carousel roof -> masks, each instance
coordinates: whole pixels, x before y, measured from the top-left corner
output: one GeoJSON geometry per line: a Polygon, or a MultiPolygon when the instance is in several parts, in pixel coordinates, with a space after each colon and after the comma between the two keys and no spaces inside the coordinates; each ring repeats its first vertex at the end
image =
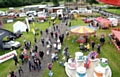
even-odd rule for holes
{"type": "Polygon", "coordinates": [[[82,35],[83,34],[92,34],[96,32],[96,29],[94,27],[88,26],[74,26],[69,29],[71,29],[70,32],[73,33],[82,35]]]}

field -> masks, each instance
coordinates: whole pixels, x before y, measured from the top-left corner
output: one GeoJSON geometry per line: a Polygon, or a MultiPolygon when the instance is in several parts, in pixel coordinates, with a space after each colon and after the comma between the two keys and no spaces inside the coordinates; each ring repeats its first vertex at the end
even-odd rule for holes
{"type": "Polygon", "coordinates": [[[120,10],[118,9],[105,9],[106,11],[116,14],[120,15],[120,10]]]}
{"type": "MultiPolygon", "coordinates": [[[[11,59],[1,64],[0,65],[0,77],[6,77],[7,73],[8,75],[9,70],[14,70],[18,68],[14,65],[14,61],[11,59]]],[[[25,32],[24,32],[22,37],[21,37],[18,39],[15,40],[18,41],[22,44],[20,45],[23,45],[23,40],[25,37],[27,41],[30,40],[33,46],[34,42],[34,36],[32,32],[28,32],[30,33],[28,34],[25,32]]],[[[43,23],[39,23],[35,22],[35,26],[32,25],[34,24],[30,24],[31,29],[38,28],[43,31],[47,28],[49,27],[49,23],[47,22],[50,21],[50,19],[48,19],[48,21],[44,22],[43,23]]],[[[7,23],[9,24],[5,23],[4,24],[4,29],[6,29],[12,31],[13,31],[13,25],[15,22],[11,23],[7,23]]],[[[0,55],[4,54],[6,52],[6,53],[11,51],[7,50],[6,50],[4,51],[0,51],[0,55]]],[[[16,50],[18,55],[21,53],[20,48],[16,50]]],[[[24,22],[24,18],[20,18],[22,19],[18,19],[21,20],[24,22]]],[[[57,23],[61,22],[57,19],[56,22],[57,23]]],[[[39,41],[40,35],[37,36],[37,37],[39,41]]],[[[40,31],[36,32],[39,33],[39,32],[40,31]]]]}
{"type": "MultiPolygon", "coordinates": [[[[120,61],[119,63],[120,59],[120,54],[117,50],[113,44],[108,44],[108,37],[106,36],[105,39],[106,41],[104,46],[102,47],[101,48],[101,52],[100,57],[103,57],[108,59],[109,65],[112,70],[112,77],[120,77],[120,71],[119,73],[120,69],[119,67],[120,65],[120,61]]],[[[54,75],[53,77],[67,77],[65,71],[64,72],[64,67],[60,66],[59,63],[61,60],[62,62],[62,57],[63,57],[60,53],[59,57],[60,55],[60,60],[54,63],[53,67],[53,71],[54,75]]],[[[70,47],[69,48],[69,52],[72,58],[73,56],[74,58],[75,52],[79,51],[78,45],[80,44],[75,42],[76,43],[72,44],[72,38],[73,37],[72,35],[70,40],[69,40],[66,38],[64,42],[63,48],[66,46],[70,47]]],[[[104,29],[97,30],[97,39],[94,39],[92,36],[92,40],[94,40],[96,44],[100,43],[99,40],[101,34],[103,34],[107,35],[107,34],[111,33],[111,27],[110,29],[102,30],[104,29]]],[[[71,20],[73,26],[78,25],[85,25],[80,19],[79,17],[78,20],[79,21],[71,20]]],[[[48,70],[46,69],[42,77],[48,77],[48,70]]],[[[84,55],[87,55],[88,53],[89,52],[84,52],[84,55]]],[[[76,36],[75,38],[77,39],[78,37],[76,36]]]]}
{"type": "MultiPolygon", "coordinates": [[[[102,47],[101,48],[101,52],[100,57],[104,57],[108,59],[109,65],[112,70],[112,72],[113,76],[111,77],[120,77],[120,71],[119,73],[120,69],[119,67],[120,65],[120,54],[117,50],[113,44],[108,44],[108,39],[106,35],[105,39],[106,39],[105,45],[102,47]]],[[[0,77],[6,77],[7,73],[8,75],[9,70],[16,70],[17,68],[18,67],[14,66],[14,62],[11,58],[11,60],[9,60],[1,64],[0,65],[0,77]]],[[[59,55],[60,59],[54,63],[53,68],[53,70],[52,70],[54,74],[54,76],[52,77],[67,77],[63,67],[59,65],[59,62],[62,61],[62,57],[63,57],[61,54],[59,55]]],[[[63,47],[68,46],[69,48],[69,50],[68,50],[70,54],[71,57],[74,57],[74,53],[78,51],[79,51],[78,45],[80,44],[75,42],[73,45],[72,42],[71,43],[73,37],[72,35],[70,40],[69,40],[66,38],[64,42],[64,44],[62,48],[65,48],[63,47]]],[[[107,35],[107,34],[111,33],[111,28],[107,29],[103,30],[104,29],[97,30],[97,39],[94,39],[92,36],[92,40],[94,40],[96,44],[96,46],[99,42],[100,35],[103,34],[107,35]]],[[[47,20],[46,22],[42,23],[35,23],[35,25],[34,27],[31,23],[30,27],[31,25],[31,29],[34,28],[39,28],[40,30],[44,30],[49,27],[48,24],[47,20]]],[[[17,40],[21,42],[21,46],[23,43],[23,38],[26,38],[27,40],[31,40],[32,44],[34,44],[33,39],[33,35],[31,31],[27,36],[27,33],[23,33],[23,36],[21,38],[17,39],[17,40]]],[[[76,20],[78,21],[74,20],[71,20],[72,26],[81,25],[88,25],[83,23],[85,22],[81,21],[81,17],[76,20]]],[[[11,31],[12,31],[12,25],[15,23],[10,23],[8,24],[3,24],[5,25],[5,29],[7,29],[11,31]]],[[[48,69],[46,69],[45,72],[44,72],[42,77],[48,77],[48,69]]],[[[16,50],[19,55],[21,51],[20,50],[20,49],[18,49],[16,50]]],[[[0,51],[0,54],[3,54],[4,52],[4,51],[0,51]]],[[[87,55],[88,52],[85,52],[84,55],[87,55]]],[[[56,20],[57,23],[61,22],[57,20],[56,20]]],[[[76,40],[78,37],[79,36],[75,36],[76,40]]],[[[10,51],[5,51],[7,52],[8,52],[10,51]]],[[[40,37],[39,35],[38,38],[40,37]]]]}

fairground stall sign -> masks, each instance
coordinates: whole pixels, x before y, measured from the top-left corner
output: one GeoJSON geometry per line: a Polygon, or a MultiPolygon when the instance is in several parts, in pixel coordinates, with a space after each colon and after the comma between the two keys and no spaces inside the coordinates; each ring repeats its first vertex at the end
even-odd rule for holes
{"type": "Polygon", "coordinates": [[[13,58],[14,54],[16,54],[17,56],[16,50],[14,50],[1,56],[0,57],[0,63],[4,62],[12,58],[13,58]]]}

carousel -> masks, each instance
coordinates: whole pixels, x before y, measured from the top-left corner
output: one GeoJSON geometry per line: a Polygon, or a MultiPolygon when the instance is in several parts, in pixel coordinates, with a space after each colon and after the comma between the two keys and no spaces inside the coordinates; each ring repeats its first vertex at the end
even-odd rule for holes
{"type": "Polygon", "coordinates": [[[70,32],[71,34],[80,36],[76,41],[80,43],[85,43],[86,41],[85,37],[89,35],[92,36],[90,35],[95,34],[97,29],[91,26],[74,26],[70,27],[70,32]]]}
{"type": "Polygon", "coordinates": [[[69,61],[65,63],[65,70],[68,77],[112,77],[112,72],[108,64],[108,59],[104,58],[99,58],[98,59],[97,54],[95,51],[90,53],[86,56],[84,56],[82,52],[76,52],[75,54],[75,58],[71,58],[68,60],[69,61]]]}

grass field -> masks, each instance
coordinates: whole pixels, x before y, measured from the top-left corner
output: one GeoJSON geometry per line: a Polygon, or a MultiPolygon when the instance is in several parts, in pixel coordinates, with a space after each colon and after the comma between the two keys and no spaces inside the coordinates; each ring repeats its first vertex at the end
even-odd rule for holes
{"type": "MultiPolygon", "coordinates": [[[[102,47],[101,48],[101,52],[100,57],[103,57],[108,59],[109,65],[112,70],[112,77],[120,77],[120,71],[119,73],[120,69],[119,67],[120,65],[120,54],[117,50],[113,44],[108,44],[108,39],[106,36],[105,39],[106,41],[104,46],[102,47]]],[[[60,59],[56,62],[54,63],[53,68],[53,73],[54,73],[53,77],[67,77],[65,72],[64,67],[60,66],[59,63],[61,60],[62,62],[62,57],[63,57],[60,53],[59,57],[60,55],[60,59]]],[[[75,52],[79,51],[78,45],[80,44],[75,42],[76,43],[72,44],[72,40],[73,36],[72,35],[70,40],[67,40],[67,38],[65,39],[63,47],[68,46],[69,48],[69,50],[68,50],[72,58],[73,56],[74,58],[75,52]]],[[[104,30],[100,29],[102,30],[97,30],[97,39],[93,39],[93,38],[92,36],[92,40],[94,40],[96,44],[100,43],[99,40],[100,35],[103,34],[107,35],[107,34],[111,33],[111,29],[104,30]]],[[[72,25],[84,25],[84,23],[78,18],[79,21],[72,20],[71,23],[72,21],[72,25]]],[[[42,77],[48,77],[48,69],[46,69],[42,77]]],[[[84,52],[84,55],[87,55],[88,53],[89,52],[84,52]]],[[[75,38],[77,39],[78,37],[76,36],[75,38]]]]}
{"type": "Polygon", "coordinates": [[[105,9],[106,11],[116,14],[120,15],[120,10],[118,9],[105,9]]]}
{"type": "MultiPolygon", "coordinates": [[[[111,77],[120,77],[120,67],[119,69],[120,63],[120,53],[118,52],[113,44],[108,44],[108,39],[109,38],[105,37],[106,41],[104,46],[102,47],[101,48],[101,52],[100,57],[104,57],[108,59],[109,65],[112,70],[113,76],[111,77]]],[[[6,76],[11,68],[11,70],[15,70],[17,68],[14,64],[14,61],[12,60],[13,59],[9,60],[1,64],[0,65],[0,77],[6,77],[6,76]]],[[[60,59],[54,63],[53,68],[53,73],[54,73],[53,77],[67,77],[65,72],[64,67],[60,66],[58,62],[61,61],[62,61],[62,56],[61,54],[59,55],[60,59]]],[[[71,41],[73,40],[72,39],[73,36],[72,35],[70,40],[67,40],[67,38],[65,39],[64,44],[62,48],[66,46],[70,47],[69,48],[69,52],[72,58],[73,57],[74,57],[75,52],[79,51],[78,45],[80,44],[75,42],[73,45],[71,41]]],[[[101,34],[105,34],[106,35],[110,33],[111,32],[111,28],[109,29],[104,30],[100,29],[102,30],[97,30],[97,39],[91,39],[94,40],[96,43],[97,45],[99,42],[99,38],[101,34]]],[[[48,27],[48,22],[43,22],[45,23],[35,23],[35,25],[34,27],[31,23],[31,28],[35,28],[36,27],[41,29],[39,30],[46,30],[44,29],[48,27]]],[[[27,38],[25,39],[33,41],[32,42],[32,44],[34,44],[33,39],[33,35],[31,31],[28,36],[25,32],[24,34],[21,38],[17,39],[17,40],[21,42],[22,45],[23,39],[23,38],[27,38]]],[[[83,20],[82,22],[80,17],[79,19],[78,17],[77,21],[75,20],[71,20],[71,22],[73,26],[80,25],[86,25],[88,24],[84,24],[83,20]]],[[[9,23],[11,24],[5,24],[5,29],[11,30],[12,32],[12,27],[13,23],[9,23]]],[[[46,69],[42,76],[43,77],[48,77],[48,69],[46,69]]],[[[21,52],[19,48],[17,51],[18,54],[21,54],[19,53],[21,52]]],[[[2,54],[5,52],[1,51],[0,50],[0,54],[2,54]]],[[[87,55],[88,52],[85,52],[84,55],[87,55]]],[[[79,36],[75,36],[76,40],[78,37],[79,36]]],[[[58,22],[60,21],[56,20],[57,23],[60,23],[58,22]]],[[[38,38],[40,37],[39,35],[38,38]]]]}
{"type": "MultiPolygon", "coordinates": [[[[14,70],[18,68],[14,65],[14,61],[11,59],[1,64],[0,65],[0,77],[6,77],[7,73],[8,75],[9,70],[14,70]]],[[[34,42],[34,36],[32,32],[28,32],[30,33],[28,34],[25,32],[24,32],[22,37],[21,37],[18,39],[15,40],[18,41],[22,44],[20,45],[23,45],[23,40],[25,37],[27,41],[30,40],[33,46],[34,42]]],[[[48,22],[47,20],[46,22],[40,23],[35,22],[35,26],[32,25],[34,24],[30,24],[31,29],[38,28],[43,31],[47,28],[49,27],[48,22]]],[[[8,30],[13,31],[12,28],[13,30],[13,24],[16,22],[12,23],[4,24],[5,27],[4,28],[8,30]]],[[[7,52],[5,53],[10,52],[10,50],[6,50],[4,51],[0,51],[0,55],[5,54],[3,53],[7,52]]],[[[20,49],[18,49],[16,50],[18,55],[21,53],[20,49]]],[[[57,18],[56,23],[58,24],[60,22],[57,18]]],[[[37,36],[38,40],[39,40],[40,35],[37,36]]],[[[25,19],[20,19],[23,20],[25,19]]],[[[39,31],[38,32],[39,34],[39,31]]]]}

